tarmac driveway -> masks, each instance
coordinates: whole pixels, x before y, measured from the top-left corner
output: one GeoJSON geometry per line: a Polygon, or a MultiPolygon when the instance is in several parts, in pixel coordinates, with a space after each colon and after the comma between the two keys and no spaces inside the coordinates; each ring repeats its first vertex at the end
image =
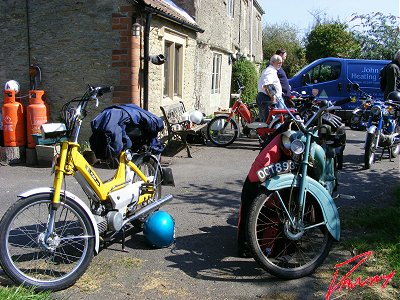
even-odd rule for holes
{"type": "MultiPolygon", "coordinates": [[[[335,263],[348,259],[351,255],[335,249],[331,251],[329,258],[314,275],[302,279],[287,281],[280,280],[266,273],[251,259],[236,258],[236,227],[242,185],[252,162],[259,152],[257,140],[243,138],[227,148],[219,148],[211,146],[192,146],[192,158],[187,158],[185,150],[165,162],[170,160],[174,175],[176,187],[163,187],[163,194],[170,193],[174,194],[174,200],[162,208],[173,216],[176,222],[176,245],[163,249],[150,249],[141,233],[132,234],[127,241],[128,253],[122,252],[120,243],[115,243],[104,249],[94,259],[86,273],[72,288],[54,294],[56,299],[91,299],[95,300],[116,299],[324,299],[333,275],[335,263]]],[[[356,196],[356,200],[337,200],[338,207],[358,207],[360,203],[383,204],[390,202],[390,188],[400,180],[399,161],[398,157],[393,163],[386,159],[375,164],[371,170],[362,170],[364,132],[349,131],[345,157],[344,169],[341,173],[340,193],[356,196]]],[[[22,166],[0,166],[1,191],[0,200],[0,216],[15,199],[18,193],[34,187],[52,185],[52,179],[49,168],[34,168],[22,166]]],[[[67,180],[67,189],[84,199],[83,194],[74,180],[67,180]]],[[[98,169],[100,176],[105,179],[111,177],[112,170],[98,169]]],[[[9,280],[0,270],[0,281],[2,285],[10,284],[9,280]]],[[[346,228],[342,229],[342,237],[346,237],[346,228]]]]}

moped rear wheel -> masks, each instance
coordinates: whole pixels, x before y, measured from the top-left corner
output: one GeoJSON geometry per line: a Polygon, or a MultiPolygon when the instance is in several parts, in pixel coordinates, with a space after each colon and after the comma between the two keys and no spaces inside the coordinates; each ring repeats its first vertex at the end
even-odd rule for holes
{"type": "Polygon", "coordinates": [[[370,169],[375,160],[375,154],[377,139],[377,133],[375,132],[373,133],[367,133],[366,141],[365,145],[364,164],[365,169],[370,169]]]}
{"type": "MultiPolygon", "coordinates": [[[[162,180],[161,168],[160,168],[157,160],[153,156],[147,155],[139,155],[134,161],[135,164],[147,178],[149,178],[154,185],[155,192],[154,196],[150,198],[147,202],[152,202],[161,198],[162,190],[161,182],[162,180]]],[[[138,175],[135,174],[133,181],[141,180],[138,175]]]]}
{"type": "MultiPolygon", "coordinates": [[[[157,160],[153,156],[149,155],[140,155],[133,160],[135,164],[147,178],[151,180],[155,190],[154,196],[149,198],[148,200],[136,206],[135,211],[161,198],[162,192],[162,184],[161,186],[162,179],[161,168],[160,168],[157,160]]],[[[147,218],[149,214],[146,214],[141,217],[132,221],[132,223],[135,227],[139,229],[143,229],[143,225],[147,218]]],[[[141,180],[139,176],[136,173],[132,180],[135,182],[141,180]]]]}
{"type": "Polygon", "coordinates": [[[298,196],[298,188],[286,188],[276,191],[262,191],[255,199],[250,208],[248,217],[247,232],[248,242],[254,258],[262,268],[275,276],[286,279],[293,279],[303,277],[312,273],[324,260],[328,254],[332,246],[333,238],[326,227],[320,205],[313,195],[308,192],[305,201],[305,211],[303,223],[301,221],[299,208],[295,200],[298,196]],[[290,224],[289,219],[283,206],[278,199],[278,193],[283,200],[286,208],[295,223],[300,226],[295,230],[290,224]]]}
{"type": "Polygon", "coordinates": [[[94,231],[90,222],[83,209],[74,202],[68,199],[63,200],[55,215],[53,232],[46,241],[45,237],[51,204],[51,194],[39,194],[18,200],[5,214],[1,221],[2,229],[0,233],[0,259],[2,267],[6,274],[17,283],[32,287],[38,290],[59,290],[67,288],[73,284],[83,275],[92,259],[94,252],[94,231]]]}
{"type": "Polygon", "coordinates": [[[239,130],[237,123],[231,118],[228,123],[228,116],[224,115],[219,115],[214,118],[208,123],[207,130],[207,135],[209,139],[214,145],[219,146],[227,146],[231,144],[236,140],[238,136],[239,130]]]}

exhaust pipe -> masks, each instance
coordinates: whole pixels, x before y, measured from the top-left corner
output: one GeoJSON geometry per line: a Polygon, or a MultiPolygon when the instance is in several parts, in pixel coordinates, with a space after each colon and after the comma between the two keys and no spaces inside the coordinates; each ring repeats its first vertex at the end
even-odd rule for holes
{"type": "Polygon", "coordinates": [[[172,195],[168,195],[142,208],[138,211],[137,210],[136,214],[130,217],[123,222],[123,226],[127,223],[139,218],[140,217],[157,209],[163,205],[167,202],[171,201],[173,198],[173,196],[172,195]]]}

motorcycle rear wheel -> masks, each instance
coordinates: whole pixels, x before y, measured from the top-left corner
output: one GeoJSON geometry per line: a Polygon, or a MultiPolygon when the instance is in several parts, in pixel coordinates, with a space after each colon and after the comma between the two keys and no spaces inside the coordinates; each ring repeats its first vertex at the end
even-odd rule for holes
{"type": "Polygon", "coordinates": [[[84,210],[73,201],[68,199],[62,200],[61,204],[56,213],[53,233],[46,242],[44,238],[51,206],[52,194],[39,194],[18,200],[14,205],[10,207],[1,220],[2,229],[0,233],[0,259],[1,265],[6,274],[18,284],[32,287],[38,290],[59,290],[64,289],[72,285],[81,277],[88,267],[93,257],[94,251],[94,230],[84,210]]]}
{"type": "Polygon", "coordinates": [[[285,225],[289,220],[275,193],[279,193],[284,202],[286,207],[292,217],[299,217],[299,208],[293,199],[297,199],[298,192],[298,188],[285,188],[278,191],[262,191],[256,198],[249,209],[247,230],[248,242],[253,256],[260,266],[271,274],[280,278],[287,279],[301,278],[310,274],[322,263],[328,254],[333,244],[333,238],[323,223],[323,217],[321,208],[317,200],[308,192],[305,203],[304,227],[308,227],[316,224],[322,224],[312,228],[306,229],[300,237],[295,240],[285,233],[285,225]]]}
{"type": "Polygon", "coordinates": [[[237,123],[231,118],[228,123],[228,116],[224,115],[219,115],[214,118],[208,123],[207,128],[207,134],[208,138],[214,145],[219,146],[227,146],[233,143],[237,138],[239,133],[239,129],[237,123]]]}
{"type": "Polygon", "coordinates": [[[375,132],[373,133],[367,133],[366,141],[365,145],[364,164],[365,169],[370,169],[375,159],[375,152],[377,140],[377,133],[375,132]]]}

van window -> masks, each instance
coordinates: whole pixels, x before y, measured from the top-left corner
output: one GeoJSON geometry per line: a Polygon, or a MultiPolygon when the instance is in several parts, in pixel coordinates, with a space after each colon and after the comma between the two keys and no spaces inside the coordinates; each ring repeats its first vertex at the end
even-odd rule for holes
{"type": "Polygon", "coordinates": [[[341,63],[339,62],[325,62],[316,66],[307,72],[303,78],[303,86],[307,83],[315,84],[334,80],[339,78],[341,71],[341,63]]]}

